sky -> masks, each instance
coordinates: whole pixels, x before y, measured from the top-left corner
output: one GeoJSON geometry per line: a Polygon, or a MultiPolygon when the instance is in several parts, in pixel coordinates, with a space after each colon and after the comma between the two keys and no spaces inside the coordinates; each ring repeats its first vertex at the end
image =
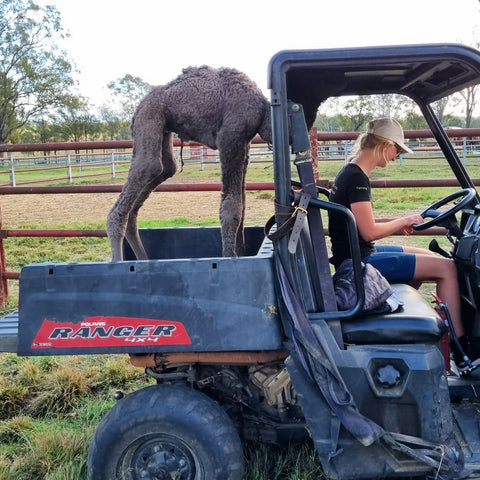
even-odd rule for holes
{"type": "Polygon", "coordinates": [[[244,72],[257,83],[268,98],[267,69],[270,58],[279,50],[303,48],[332,48],[397,44],[458,42],[473,45],[480,44],[480,0],[405,0],[398,2],[386,0],[242,0],[235,2],[228,0],[37,0],[39,4],[54,4],[61,14],[63,27],[71,36],[60,44],[79,70],[79,91],[98,107],[108,96],[106,85],[128,73],[154,85],[167,83],[181,73],[182,68],[191,65],[203,65],[233,67],[244,72]]]}

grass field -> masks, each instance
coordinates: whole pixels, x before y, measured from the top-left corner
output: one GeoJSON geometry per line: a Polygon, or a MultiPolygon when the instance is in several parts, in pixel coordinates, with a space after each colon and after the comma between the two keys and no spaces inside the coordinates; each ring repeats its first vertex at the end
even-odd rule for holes
{"type": "MultiPolygon", "coordinates": [[[[89,440],[98,422],[114,402],[115,390],[130,392],[151,383],[142,370],[131,367],[126,356],[109,356],[21,357],[3,353],[0,357],[0,480],[82,480],[86,478],[86,458],[89,440]]],[[[17,271],[27,263],[49,261],[61,262],[109,260],[108,240],[91,238],[57,239],[9,238],[5,241],[8,269],[17,271]]],[[[249,444],[245,449],[247,464],[246,480],[304,480],[321,478],[321,470],[312,446],[304,445],[288,448],[249,444]]],[[[387,189],[374,191],[375,212],[381,217],[392,217],[404,211],[420,211],[452,190],[447,188],[431,189],[387,189]]],[[[81,217],[73,221],[64,221],[61,206],[48,223],[25,222],[21,212],[9,217],[7,210],[8,198],[3,198],[2,206],[5,228],[105,228],[105,220],[96,218],[93,206],[84,210],[81,217]]],[[[376,172],[376,179],[427,178],[451,177],[444,165],[412,160],[376,172]]],[[[217,223],[216,214],[206,215],[207,219],[187,216],[185,208],[177,214],[169,210],[169,219],[150,219],[141,221],[141,226],[198,225],[217,223]]],[[[273,192],[251,192],[246,202],[262,205],[262,213],[256,216],[254,207],[247,222],[251,224],[262,224],[273,209],[273,192]],[[263,207],[266,202],[269,206],[266,212],[263,207]]],[[[193,165],[173,178],[174,183],[212,181],[220,181],[218,168],[209,167],[202,171],[193,165]]],[[[248,181],[270,181],[274,178],[271,166],[253,166],[249,172],[248,181]]],[[[321,179],[332,179],[344,162],[325,162],[320,165],[321,179]]],[[[429,242],[429,237],[410,237],[400,239],[395,237],[394,242],[407,241],[424,246],[429,242]]],[[[17,283],[12,281],[8,310],[16,307],[17,283]]],[[[480,166],[473,163],[466,167],[473,178],[480,178],[480,166]]],[[[218,204],[218,192],[212,194],[214,211],[218,204]]],[[[42,207],[25,204],[22,208],[30,209],[42,207]]],[[[157,210],[158,217],[162,217],[161,210],[157,210]]]]}

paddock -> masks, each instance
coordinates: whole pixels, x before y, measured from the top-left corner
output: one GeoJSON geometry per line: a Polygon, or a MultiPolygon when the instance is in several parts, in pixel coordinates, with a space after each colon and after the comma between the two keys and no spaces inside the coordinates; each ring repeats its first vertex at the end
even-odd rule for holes
{"type": "MultiPolygon", "coordinates": [[[[0,185],[0,305],[4,305],[7,299],[9,281],[19,279],[19,271],[10,271],[4,243],[11,237],[106,237],[105,230],[51,229],[37,228],[38,225],[68,225],[79,221],[104,223],[108,212],[121,191],[122,181],[108,184],[69,184],[49,187],[26,184],[15,187],[0,185]]],[[[207,218],[217,223],[221,184],[206,177],[198,183],[182,182],[178,174],[160,186],[146,202],[141,212],[141,220],[173,219],[180,217],[192,222],[207,218]],[[160,205],[158,195],[162,196],[160,205]]],[[[246,224],[264,224],[273,213],[273,181],[251,182],[247,180],[246,224]]],[[[43,152],[65,150],[109,151],[114,148],[131,148],[131,141],[116,142],[87,142],[55,144],[0,145],[0,152],[6,152],[10,156],[38,151],[43,152]]],[[[428,179],[416,178],[401,180],[372,180],[373,188],[427,187],[458,186],[457,181],[450,179],[428,179]]],[[[467,163],[478,163],[476,145],[480,136],[480,129],[462,129],[449,132],[460,140],[456,141],[457,148],[466,152],[467,163]]],[[[319,153],[320,161],[324,161],[323,154],[334,142],[338,145],[342,142],[355,140],[356,133],[317,133],[313,135],[318,144],[313,143],[319,153]]],[[[430,161],[435,147],[419,147],[416,162],[430,161]]],[[[252,155],[252,162],[265,164],[263,168],[271,170],[271,159],[266,159],[263,150],[262,159],[252,155]]],[[[407,132],[408,137],[428,139],[428,131],[407,132]]],[[[426,235],[441,235],[444,230],[434,229],[422,233],[426,235]]],[[[318,184],[328,186],[330,182],[319,177],[318,184]]],[[[252,151],[256,147],[260,139],[255,139],[252,151]]],[[[474,179],[475,185],[480,185],[480,179],[474,179]]],[[[405,164],[413,160],[406,158],[405,164]]],[[[193,168],[204,168],[196,164],[193,168]]]]}

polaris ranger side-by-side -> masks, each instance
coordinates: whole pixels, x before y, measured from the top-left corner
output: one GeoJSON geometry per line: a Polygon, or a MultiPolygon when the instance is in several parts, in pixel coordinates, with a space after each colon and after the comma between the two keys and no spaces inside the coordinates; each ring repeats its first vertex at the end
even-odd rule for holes
{"type": "Polygon", "coordinates": [[[126,245],[125,261],[69,264],[44,263],[24,266],[20,276],[19,311],[0,320],[0,350],[26,355],[129,353],[133,364],[146,369],[158,384],[133,392],[117,402],[100,423],[91,442],[88,460],[88,480],[126,479],[241,480],[243,473],[242,439],[272,441],[312,439],[327,477],[342,479],[428,476],[449,479],[480,475],[480,431],[477,405],[480,374],[477,370],[461,377],[450,371],[441,345],[448,329],[438,312],[411,285],[397,284],[392,287],[404,305],[392,314],[363,313],[365,296],[355,222],[349,211],[329,201],[315,184],[303,103],[323,101],[331,96],[386,94],[403,94],[417,103],[459,184],[458,192],[438,201],[423,213],[431,225],[445,226],[452,250],[443,253],[456,260],[461,288],[463,321],[471,337],[480,337],[480,198],[430,103],[480,82],[480,52],[460,45],[415,45],[344,49],[280,51],[269,64],[275,185],[275,227],[246,227],[246,255],[236,258],[221,258],[220,228],[151,229],[140,232],[151,261],[136,261],[126,245]],[[343,214],[348,227],[358,301],[349,311],[337,309],[321,213],[334,210],[343,214]],[[298,170],[300,182],[292,182],[291,164],[298,170]]]}

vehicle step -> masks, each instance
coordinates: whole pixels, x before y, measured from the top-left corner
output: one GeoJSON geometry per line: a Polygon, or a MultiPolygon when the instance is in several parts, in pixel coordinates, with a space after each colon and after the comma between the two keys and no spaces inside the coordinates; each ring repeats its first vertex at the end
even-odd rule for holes
{"type": "Polygon", "coordinates": [[[9,352],[16,353],[18,344],[18,311],[14,311],[1,318],[0,319],[0,352],[9,352]]]}

